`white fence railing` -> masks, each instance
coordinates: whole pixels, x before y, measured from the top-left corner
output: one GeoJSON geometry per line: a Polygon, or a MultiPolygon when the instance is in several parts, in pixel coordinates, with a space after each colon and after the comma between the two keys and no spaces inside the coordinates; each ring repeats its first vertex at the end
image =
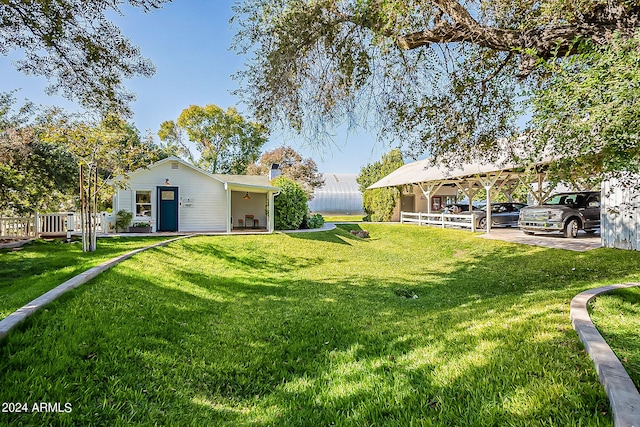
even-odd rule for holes
{"type": "MultiPolygon", "coordinates": [[[[35,216],[27,217],[0,217],[0,238],[25,238],[43,236],[51,236],[64,235],[69,231],[81,231],[81,219],[80,214],[71,212],[62,212],[60,213],[36,214],[35,216]]],[[[112,214],[106,212],[102,212],[92,216],[93,225],[98,233],[108,233],[114,231],[114,219],[112,214]]]]}
{"type": "MultiPolygon", "coordinates": [[[[63,213],[41,214],[35,214],[37,228],[36,228],[35,232],[41,235],[55,235],[66,234],[68,228],[67,225],[69,221],[74,221],[74,213],[63,213]]],[[[73,230],[74,226],[69,228],[73,230]]]]}
{"type": "Polygon", "coordinates": [[[35,235],[34,218],[18,217],[4,217],[0,219],[0,237],[9,238],[16,238],[31,237],[35,235]]]}
{"type": "Polygon", "coordinates": [[[451,214],[435,213],[429,214],[425,213],[401,212],[400,219],[401,223],[436,226],[443,228],[449,227],[462,228],[468,228],[472,231],[476,231],[476,214],[451,214]]]}

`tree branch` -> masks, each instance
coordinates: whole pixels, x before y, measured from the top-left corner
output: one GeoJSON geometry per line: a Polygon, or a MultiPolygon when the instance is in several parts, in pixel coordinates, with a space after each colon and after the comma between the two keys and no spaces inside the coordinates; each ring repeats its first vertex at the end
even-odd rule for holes
{"type": "Polygon", "coordinates": [[[638,28],[640,17],[638,8],[626,10],[616,6],[597,8],[578,23],[542,28],[514,30],[483,26],[476,21],[461,4],[454,0],[431,0],[436,7],[450,18],[451,22],[438,19],[433,28],[397,37],[396,42],[401,49],[408,50],[414,49],[434,43],[466,42],[496,50],[516,53],[521,55],[520,73],[527,75],[532,71],[535,60],[524,51],[533,50],[536,56],[547,59],[557,55],[568,55],[577,53],[576,39],[590,40],[599,45],[608,43],[615,31],[630,37],[638,28]]]}

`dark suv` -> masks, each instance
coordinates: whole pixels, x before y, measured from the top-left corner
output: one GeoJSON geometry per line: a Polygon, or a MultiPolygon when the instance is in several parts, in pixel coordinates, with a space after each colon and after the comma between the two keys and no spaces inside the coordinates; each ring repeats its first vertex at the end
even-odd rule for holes
{"type": "Polygon", "coordinates": [[[531,206],[521,209],[519,219],[519,227],[525,234],[532,234],[536,232],[562,232],[565,237],[576,237],[580,228],[589,233],[594,233],[600,226],[600,192],[585,191],[583,192],[572,192],[555,194],[538,206],[531,206]]]}

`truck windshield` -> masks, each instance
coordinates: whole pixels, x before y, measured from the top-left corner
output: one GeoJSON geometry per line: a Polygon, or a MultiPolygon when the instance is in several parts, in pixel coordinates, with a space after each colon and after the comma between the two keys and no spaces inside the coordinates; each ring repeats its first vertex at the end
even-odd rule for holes
{"type": "Polygon", "coordinates": [[[545,205],[574,205],[583,200],[585,195],[581,194],[578,194],[572,193],[574,194],[558,194],[551,197],[544,202],[545,205]]]}

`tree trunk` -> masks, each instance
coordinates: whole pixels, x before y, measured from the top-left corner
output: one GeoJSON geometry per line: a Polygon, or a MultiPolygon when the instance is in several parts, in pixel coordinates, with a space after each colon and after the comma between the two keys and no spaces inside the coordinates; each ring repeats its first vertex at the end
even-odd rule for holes
{"type": "Polygon", "coordinates": [[[83,252],[91,252],[95,251],[97,246],[94,216],[97,209],[97,167],[90,166],[85,172],[85,166],[80,164],[80,185],[81,221],[82,225],[81,229],[82,235],[83,252]]]}
{"type": "Polygon", "coordinates": [[[83,252],[87,252],[86,229],[86,212],[85,193],[84,186],[85,188],[84,177],[84,165],[80,164],[79,174],[79,178],[80,188],[79,187],[80,195],[80,204],[81,224],[81,228],[82,242],[83,252]]]}

